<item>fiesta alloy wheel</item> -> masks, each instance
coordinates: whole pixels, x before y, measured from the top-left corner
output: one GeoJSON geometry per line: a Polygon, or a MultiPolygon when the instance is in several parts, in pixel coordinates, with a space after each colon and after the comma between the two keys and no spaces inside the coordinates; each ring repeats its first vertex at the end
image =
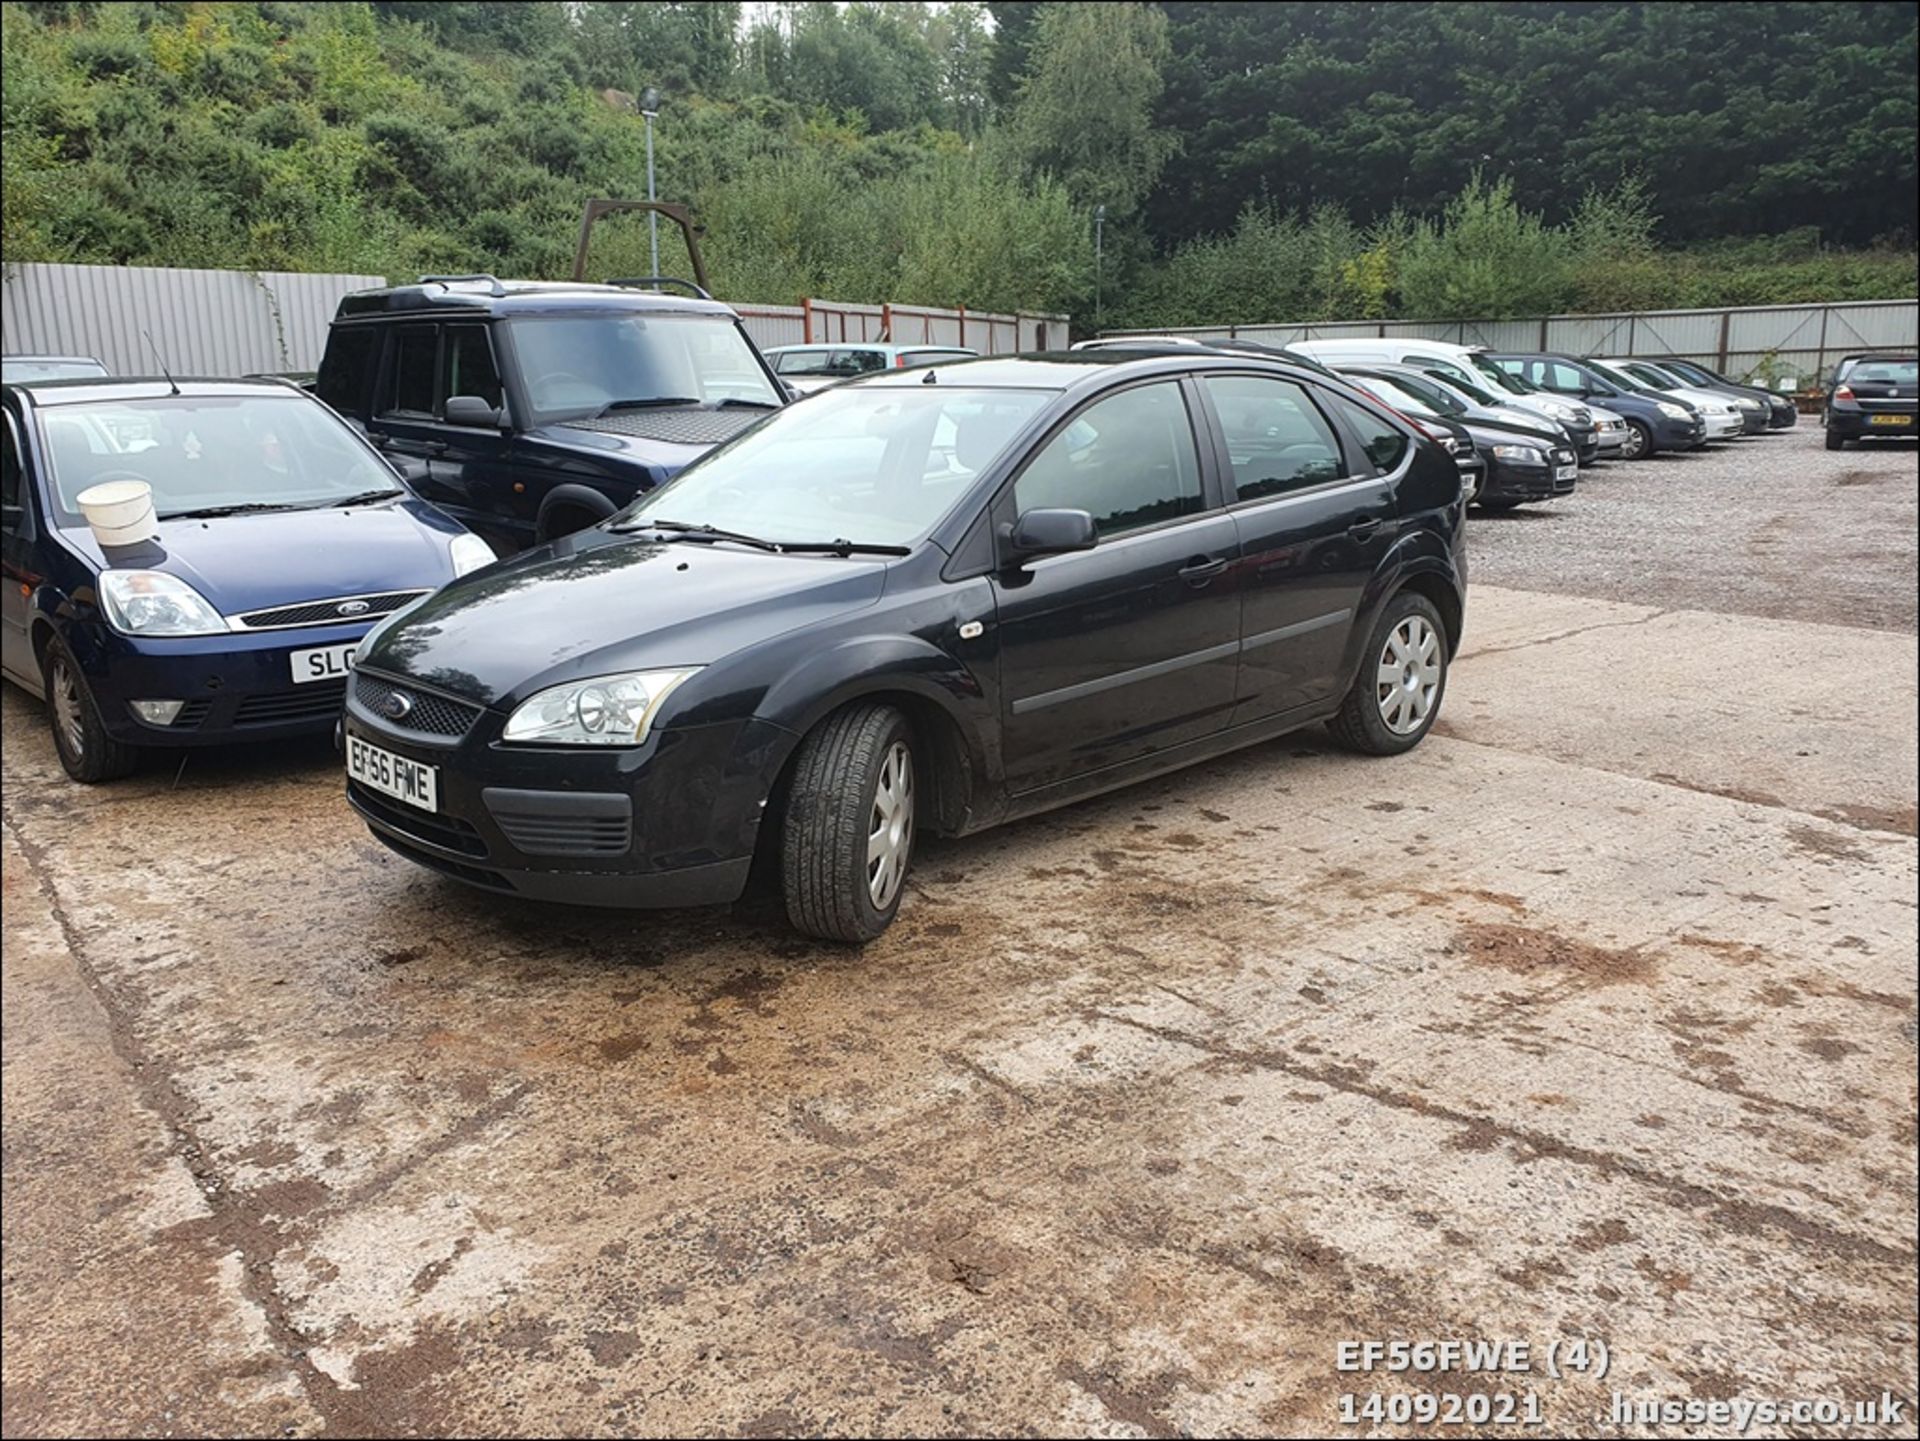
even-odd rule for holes
{"type": "Polygon", "coordinates": [[[92,784],[120,778],[135,771],[141,754],[137,748],[118,742],[105,731],[95,699],[77,662],[64,641],[56,635],[49,640],[41,664],[50,725],[59,759],[72,780],[92,784]]]}

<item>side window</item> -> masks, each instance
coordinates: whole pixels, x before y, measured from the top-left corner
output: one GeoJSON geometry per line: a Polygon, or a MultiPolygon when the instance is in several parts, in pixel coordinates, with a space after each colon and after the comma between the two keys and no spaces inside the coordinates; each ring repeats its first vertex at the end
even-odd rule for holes
{"type": "Polygon", "coordinates": [[[826,369],[828,352],[818,350],[789,351],[778,357],[776,368],[778,374],[812,374],[821,373],[826,369]]]}
{"type": "Polygon", "coordinates": [[[1501,368],[1511,375],[1524,375],[1524,363],[1518,360],[1503,359],[1498,362],[1501,368]]]}
{"type": "Polygon", "coordinates": [[[13,417],[9,412],[4,418],[3,453],[0,453],[0,527],[11,534],[22,528],[24,513],[23,473],[13,417]]]}
{"type": "Polygon", "coordinates": [[[1238,500],[1247,500],[1284,493],[1338,478],[1343,472],[1338,443],[1329,425],[1300,386],[1284,380],[1247,376],[1208,376],[1202,379],[1219,417],[1226,441],[1238,500]]]}
{"type": "Polygon", "coordinates": [[[1389,423],[1369,411],[1338,396],[1328,396],[1330,401],[1359,440],[1366,454],[1380,472],[1390,471],[1401,462],[1411,443],[1407,436],[1389,423]]]}
{"type": "Polygon", "coordinates": [[[1585,387],[1582,375],[1572,367],[1558,362],[1551,365],[1551,380],[1547,383],[1550,389],[1578,392],[1585,387]]]}
{"type": "Polygon", "coordinates": [[[386,392],[376,409],[379,414],[406,414],[428,416],[434,415],[438,327],[433,325],[409,325],[394,328],[386,392]]]}
{"type": "Polygon", "coordinates": [[[1202,510],[1203,502],[1194,436],[1186,405],[1175,383],[1158,383],[1133,388],[1095,403],[1084,410],[1035,457],[1013,486],[1016,511],[1044,508],[1081,508],[1093,514],[1100,536],[1113,536],[1202,510]]]}
{"type": "Polygon", "coordinates": [[[446,326],[444,354],[447,371],[445,396],[479,396],[497,409],[503,404],[503,391],[491,350],[486,326],[476,324],[459,324],[446,326]]]}
{"type": "Polygon", "coordinates": [[[319,398],[344,415],[355,416],[360,414],[365,401],[368,376],[375,362],[380,331],[365,325],[334,328],[330,333],[315,384],[315,392],[319,398]]]}

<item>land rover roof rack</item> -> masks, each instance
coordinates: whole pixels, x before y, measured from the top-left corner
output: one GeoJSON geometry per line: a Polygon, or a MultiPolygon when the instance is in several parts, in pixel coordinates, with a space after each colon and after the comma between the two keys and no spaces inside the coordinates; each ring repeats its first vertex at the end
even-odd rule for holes
{"type": "Polygon", "coordinates": [[[422,285],[434,284],[445,285],[484,283],[489,286],[489,295],[495,298],[504,297],[507,292],[499,279],[490,273],[473,273],[469,274],[427,275],[421,276],[418,283],[422,285]]]}
{"type": "Polygon", "coordinates": [[[612,278],[607,283],[613,286],[625,288],[658,288],[664,285],[670,285],[682,287],[696,297],[705,300],[713,300],[712,295],[702,286],[678,277],[664,276],[612,278]]]}

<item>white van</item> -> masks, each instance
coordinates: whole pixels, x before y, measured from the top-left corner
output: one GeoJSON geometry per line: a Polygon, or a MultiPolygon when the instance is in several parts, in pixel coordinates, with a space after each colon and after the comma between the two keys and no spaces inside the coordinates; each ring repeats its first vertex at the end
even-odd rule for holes
{"type": "Polygon", "coordinates": [[[1567,431],[1584,465],[1598,450],[1599,435],[1590,407],[1523,387],[1489,358],[1485,348],[1417,337],[1394,336],[1292,341],[1288,348],[1326,365],[1373,362],[1402,363],[1432,370],[1495,395],[1502,404],[1543,416],[1567,431]]]}

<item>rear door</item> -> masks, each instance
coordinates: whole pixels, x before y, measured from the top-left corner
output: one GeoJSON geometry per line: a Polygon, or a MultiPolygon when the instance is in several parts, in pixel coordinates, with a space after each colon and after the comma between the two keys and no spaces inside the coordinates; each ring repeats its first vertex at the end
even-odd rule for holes
{"type": "Polygon", "coordinates": [[[1343,659],[1363,591],[1392,543],[1398,524],[1388,475],[1404,462],[1412,443],[1402,432],[1343,398],[1279,376],[1252,374],[1207,374],[1200,383],[1239,534],[1242,648],[1236,684],[1236,724],[1335,697],[1343,686],[1343,659]]]}
{"type": "Polygon", "coordinates": [[[23,468],[24,457],[13,411],[4,411],[3,451],[0,455],[0,553],[4,559],[4,587],[0,589],[0,666],[39,694],[40,686],[28,636],[30,593],[39,580],[38,567],[34,564],[33,547],[36,532],[29,484],[23,468]]]}
{"type": "Polygon", "coordinates": [[[1014,794],[1040,789],[1204,737],[1224,727],[1233,708],[1241,609],[1232,569],[1237,553],[1235,523],[1217,507],[1215,482],[1203,475],[1192,412],[1198,399],[1178,380],[1140,383],[1096,399],[1054,430],[996,502],[994,520],[1004,526],[1030,508],[1077,508],[1094,514],[1101,538],[1094,549],[1005,568],[994,578],[1000,646],[1004,768],[1014,794]]]}

